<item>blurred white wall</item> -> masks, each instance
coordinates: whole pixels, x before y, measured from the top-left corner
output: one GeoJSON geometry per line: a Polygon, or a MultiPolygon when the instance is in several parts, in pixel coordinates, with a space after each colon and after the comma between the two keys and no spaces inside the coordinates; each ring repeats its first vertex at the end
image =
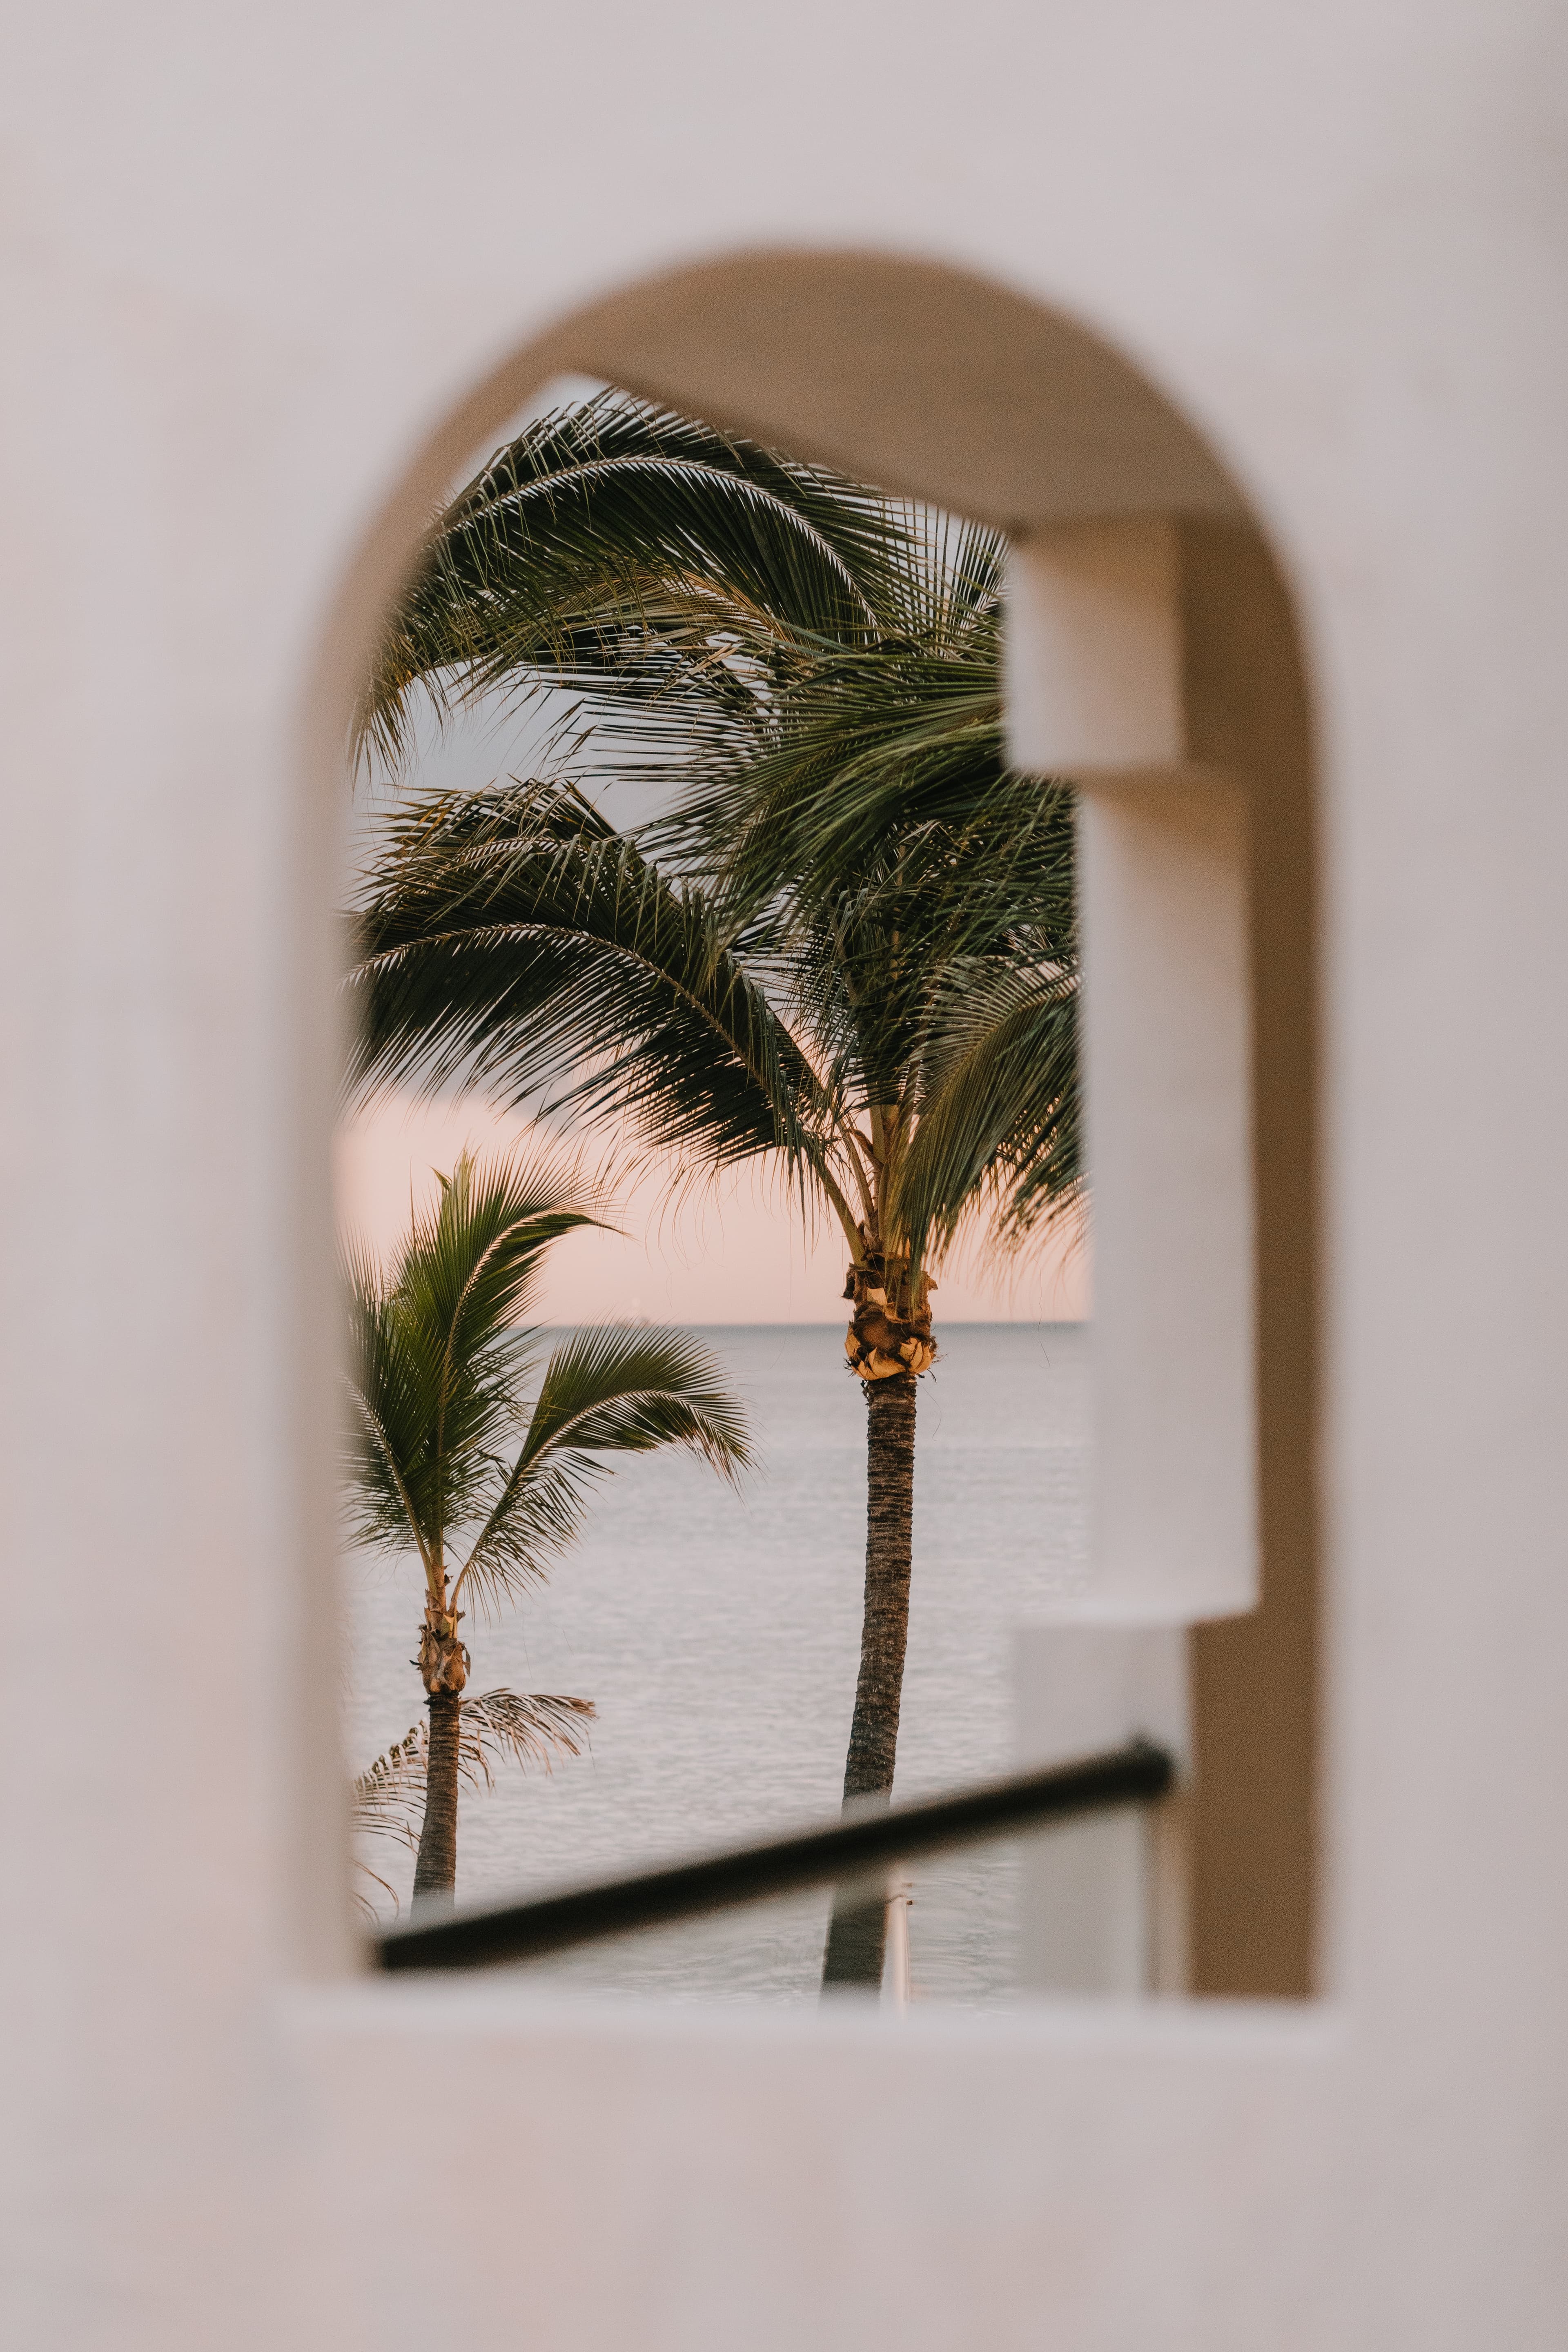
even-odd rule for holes
{"type": "MultiPolygon", "coordinates": [[[[14,18],[5,56],[0,524],[6,913],[0,991],[0,1491],[5,1496],[4,2333],[8,2345],[130,2351],[515,2341],[550,2347],[1053,2346],[1077,2352],[1547,2352],[1568,2299],[1563,1502],[1568,792],[1568,465],[1562,105],[1568,25],[1548,0],[935,5],[546,10],[514,5],[79,5],[14,18]],[[679,266],[753,249],[931,261],[1092,327],[1197,424],[1271,539],[1297,600],[1321,765],[1325,1359],[1319,1471],[1329,1562],[1321,2001],[1050,2006],[993,2021],[810,2021],[569,2012],[502,1979],[452,1988],[357,1979],[339,1896],[330,1553],[331,904],[340,884],[342,698],[375,612],[443,482],[540,376],[602,362],[562,322],[679,266]]],[[[926,369],[952,387],[899,426],[914,488],[1007,505],[1032,395],[966,335],[879,343],[889,312],[849,304],[786,405],[803,440],[855,457],[926,369]],[[850,419],[835,387],[848,349],[879,398],[850,419]]],[[[1059,394],[1136,505],[1135,417],[1101,409],[1065,337],[1059,394]]],[[[656,290],[620,332],[676,390],[686,311],[656,290]]]]}

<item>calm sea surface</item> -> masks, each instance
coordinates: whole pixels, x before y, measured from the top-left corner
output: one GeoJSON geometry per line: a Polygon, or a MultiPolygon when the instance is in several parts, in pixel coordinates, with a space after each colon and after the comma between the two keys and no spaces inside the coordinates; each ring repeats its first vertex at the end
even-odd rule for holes
{"type": "MultiPolygon", "coordinates": [[[[471,1686],[574,1694],[595,1702],[592,1756],[528,1777],[509,1767],[493,1793],[464,1794],[459,1822],[459,1902],[536,1891],[836,1815],[857,1672],[864,1549],[865,1409],[843,1360],[838,1327],[716,1328],[702,1334],[750,1405],[761,1462],[739,1494],[686,1459],[632,1460],[600,1486],[583,1541],[558,1567],[549,1587],[493,1624],[470,1621],[471,1686]]],[[[904,1799],[1007,1769],[1012,1760],[1012,1635],[1050,1597],[1082,1590],[1086,1567],[1087,1328],[994,1323],[942,1328],[942,1360],[921,1383],[912,1604],[896,1790],[904,1799]]],[[[571,1984],[722,2000],[808,2000],[816,1998],[827,1899],[813,1895],[617,1942],[539,1967],[571,1984]]],[[[1015,1851],[1001,1847],[918,1869],[910,1925],[915,1996],[973,2002],[1003,1992],[1012,1980],[1015,1851]]],[[[424,1698],[413,1659],[422,1603],[413,1566],[350,1559],[346,1572],[351,1620],[348,1746],[356,1770],[419,1718],[424,1698]]],[[[377,1839],[363,1853],[406,1904],[413,1864],[401,1847],[377,1839]]]]}

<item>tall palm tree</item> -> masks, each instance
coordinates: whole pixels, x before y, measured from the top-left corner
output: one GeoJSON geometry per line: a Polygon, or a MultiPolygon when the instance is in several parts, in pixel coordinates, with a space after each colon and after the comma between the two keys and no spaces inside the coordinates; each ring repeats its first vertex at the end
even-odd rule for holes
{"type": "MultiPolygon", "coordinates": [[[[362,1082],[468,1080],[508,1105],[552,1099],[580,1118],[633,1125],[688,1170],[773,1155],[801,1199],[837,1220],[847,1248],[848,1360],[864,1388],[868,1416],[868,1528],[863,1642],[843,1789],[847,1804],[887,1801],[893,1780],[908,1621],[917,1379],[932,1362],[931,1272],[964,1222],[984,1216],[1001,1242],[1017,1242],[1079,1193],[1071,830],[1068,794],[1008,772],[1002,748],[999,668],[1001,542],[992,533],[946,526],[865,488],[634,404],[612,400],[546,419],[498,457],[441,519],[368,688],[361,739],[398,755],[418,684],[446,710],[472,692],[570,688],[581,730],[574,753],[543,779],[405,803],[386,825],[361,903],[362,1082]],[[626,772],[664,782],[678,804],[639,838],[611,826],[587,788],[626,772]]],[[[882,1908],[839,1904],[828,1940],[826,1981],[868,1983],[881,1973],[882,1908]]]]}
{"type": "Polygon", "coordinates": [[[422,1766],[425,1800],[414,1882],[415,1901],[451,1903],[456,1882],[458,1779],[488,1768],[488,1751],[499,1747],[521,1761],[574,1748],[586,1701],[493,1691],[464,1706],[470,1656],[460,1632],[468,1603],[490,1613],[540,1579],[578,1532],[592,1486],[617,1455],[681,1445],[730,1476],[749,1458],[743,1415],[707,1352],[683,1333],[616,1328],[582,1331],[558,1343],[547,1360],[531,1408],[521,1398],[535,1339],[519,1324],[549,1244],[565,1232],[596,1223],[595,1193],[542,1159],[512,1156],[480,1161],[465,1153],[385,1268],[357,1246],[344,1254],[351,1324],[349,1499],[352,1535],[362,1543],[416,1556],[426,1594],[417,1664],[427,1696],[428,1730],[421,1756],[401,1755],[355,1792],[363,1816],[406,1796],[407,1765],[422,1766]]]}

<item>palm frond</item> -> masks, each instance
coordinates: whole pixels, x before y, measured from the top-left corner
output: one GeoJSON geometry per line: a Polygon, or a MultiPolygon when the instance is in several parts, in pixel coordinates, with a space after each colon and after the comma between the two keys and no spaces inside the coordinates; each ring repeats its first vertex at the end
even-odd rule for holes
{"type": "Polygon", "coordinates": [[[642,1452],[674,1443],[695,1453],[728,1477],[751,1463],[746,1415],[726,1385],[721,1366],[711,1353],[688,1332],[644,1327],[612,1326],[582,1330],[561,1344],[549,1358],[521,1455],[529,1465],[566,1445],[580,1453],[642,1452]]]}
{"type": "Polygon", "coordinates": [[[802,1172],[818,1166],[829,1109],[813,1069],[739,945],[721,940],[711,908],[700,890],[679,888],[568,784],[535,782],[416,803],[390,826],[361,905],[361,958],[350,986],[361,1029],[354,1080],[362,1095],[400,1082],[433,1088],[463,1077],[508,1108],[536,1104],[634,1132],[719,1166],[774,1150],[802,1172]]]}
{"type": "Polygon", "coordinates": [[[535,1766],[549,1774],[554,1759],[586,1755],[591,1744],[585,1726],[596,1717],[594,1703],[579,1697],[541,1694],[520,1695],[501,1687],[464,1699],[460,1717],[459,1769],[471,1773],[470,1786],[494,1786],[494,1766],[508,1759],[524,1769],[535,1766]]]}
{"type": "Polygon", "coordinates": [[[1078,995],[1073,973],[1058,969],[995,966],[973,974],[967,988],[953,984],[927,1039],[923,1074],[927,1089],[919,1121],[891,1192],[890,1213],[910,1237],[917,1260],[934,1246],[939,1255],[965,1223],[989,1210],[1002,1247],[1015,1246],[1047,1223],[1080,1209],[1083,1181],[1077,1072],[1078,995]]]}
{"type": "Polygon", "coordinates": [[[436,520],[420,562],[391,616],[356,713],[355,743],[396,765],[406,756],[415,689],[423,686],[438,711],[500,686],[514,690],[544,676],[585,684],[634,671],[666,690],[687,671],[721,667],[725,635],[785,646],[802,635],[849,640],[867,634],[877,608],[896,594],[900,567],[891,555],[899,524],[886,499],[854,483],[615,392],[543,416],[497,455],[436,520]]]}
{"type": "Polygon", "coordinates": [[[687,1332],[614,1326],[580,1330],[556,1347],[545,1368],[521,1449],[470,1551],[457,1589],[467,1591],[485,1608],[542,1575],[578,1531],[593,1486],[609,1465],[606,1457],[678,1445],[731,1479],[752,1460],[746,1416],[710,1352],[687,1332]]]}
{"type": "Polygon", "coordinates": [[[518,1325],[549,1244],[568,1231],[599,1223],[600,1197],[576,1169],[543,1154],[520,1151],[479,1160],[464,1153],[387,1268],[351,1244],[344,1252],[344,1281],[350,1325],[351,1525],[358,1540],[387,1546],[417,1545],[428,1570],[438,1559],[448,1530],[481,1512],[493,1478],[496,1453],[513,1434],[520,1359],[528,1343],[518,1325]]]}
{"type": "MultiPolygon", "coordinates": [[[[458,1769],[460,1781],[472,1791],[493,1790],[499,1769],[507,1763],[550,1772],[556,1759],[587,1754],[590,1743],[586,1727],[596,1713],[592,1701],[548,1694],[521,1694],[499,1688],[462,1699],[459,1717],[458,1769]]],[[[353,1780],[351,1797],[351,1824],[357,1836],[389,1838],[412,1851],[417,1848],[424,1817],[428,1755],[428,1723],[420,1720],[353,1780]]],[[[390,1894],[391,1888],[362,1862],[361,1867],[390,1894]]]]}
{"type": "Polygon", "coordinates": [[[428,1753],[427,1724],[421,1722],[412,1726],[403,1739],[391,1745],[353,1780],[351,1794],[351,1822],[355,1834],[390,1837],[412,1849],[417,1845],[423,1816],[428,1753]]]}

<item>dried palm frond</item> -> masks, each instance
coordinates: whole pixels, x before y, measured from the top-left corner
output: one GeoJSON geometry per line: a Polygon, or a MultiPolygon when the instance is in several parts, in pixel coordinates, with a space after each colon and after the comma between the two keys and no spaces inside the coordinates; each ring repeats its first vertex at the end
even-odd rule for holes
{"type": "MultiPolygon", "coordinates": [[[[552,1771],[554,1759],[585,1754],[590,1745],[585,1727],[595,1716],[593,1702],[571,1696],[517,1693],[501,1687],[463,1700],[459,1722],[459,1777],[471,1790],[494,1789],[497,1769],[506,1761],[552,1771]]],[[[374,1759],[353,1783],[351,1825],[358,1836],[388,1836],[413,1851],[417,1848],[425,1807],[429,1726],[421,1721],[374,1759]]],[[[397,1900],[392,1886],[359,1857],[355,1866],[397,1900]]]]}

